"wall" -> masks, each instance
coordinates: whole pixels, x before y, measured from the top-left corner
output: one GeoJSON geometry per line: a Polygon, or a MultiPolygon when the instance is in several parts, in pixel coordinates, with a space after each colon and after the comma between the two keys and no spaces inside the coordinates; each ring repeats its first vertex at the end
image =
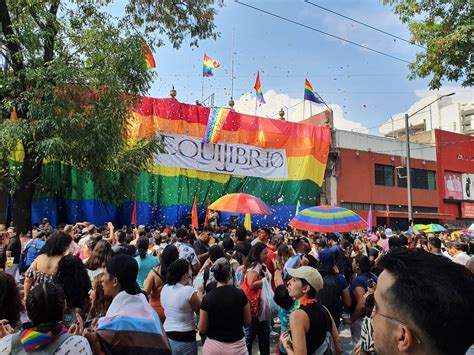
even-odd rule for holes
{"type": "MultiPolygon", "coordinates": [[[[440,130],[435,130],[436,146],[436,152],[438,164],[438,169],[437,182],[439,189],[440,212],[452,214],[458,219],[461,219],[460,210],[460,201],[445,200],[444,175],[444,171],[449,171],[461,173],[474,173],[474,137],[440,130]]],[[[466,226],[473,220],[466,220],[465,223],[458,224],[466,226]]]]}
{"type": "MultiPolygon", "coordinates": [[[[393,156],[371,152],[367,152],[350,149],[339,148],[340,156],[337,168],[337,197],[338,203],[345,202],[398,205],[407,206],[407,188],[397,187],[397,177],[395,181],[395,186],[383,186],[375,185],[375,164],[391,165],[396,167],[402,165],[402,159],[398,156],[393,156]]],[[[438,190],[412,189],[413,206],[438,207],[439,201],[438,190]]],[[[423,160],[415,159],[411,159],[412,168],[436,171],[436,161],[426,161],[423,165],[423,160]]]]}

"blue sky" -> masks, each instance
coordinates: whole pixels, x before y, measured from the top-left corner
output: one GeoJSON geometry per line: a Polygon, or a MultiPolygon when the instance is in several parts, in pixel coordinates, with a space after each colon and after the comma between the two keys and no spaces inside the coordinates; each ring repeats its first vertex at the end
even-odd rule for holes
{"type": "MultiPolygon", "coordinates": [[[[205,78],[205,96],[215,93],[215,106],[225,106],[231,95],[231,79],[232,45],[234,37],[235,64],[234,99],[238,101],[236,107],[239,112],[253,113],[255,105],[253,87],[256,71],[260,70],[262,87],[268,103],[265,107],[259,107],[258,115],[273,116],[282,105],[289,106],[300,101],[303,95],[304,78],[308,78],[317,92],[335,109],[335,113],[340,119],[338,125],[347,129],[377,126],[394,114],[404,111],[419,98],[414,91],[427,89],[428,79],[409,81],[407,64],[382,56],[267,15],[260,13],[231,1],[226,0],[224,7],[220,8],[216,20],[219,39],[202,41],[198,48],[190,48],[188,41],[177,51],[168,43],[154,52],[157,78],[150,89],[149,95],[155,97],[167,97],[172,84],[177,88],[179,101],[192,102],[201,98],[202,70],[202,59],[204,52],[221,63],[221,68],[215,70],[213,78],[205,78]]],[[[249,4],[281,15],[409,61],[414,60],[418,48],[344,19],[307,4],[302,0],[241,0],[249,4]]],[[[389,7],[376,0],[314,0],[313,2],[407,39],[409,35],[406,25],[402,24],[389,7]]],[[[296,121],[302,118],[302,105],[297,105],[295,109],[289,111],[290,120],[296,121]]],[[[379,130],[375,128],[369,131],[376,134],[379,130]]],[[[313,113],[319,109],[314,105],[313,113]]],[[[306,114],[310,111],[307,103],[306,114]]]]}

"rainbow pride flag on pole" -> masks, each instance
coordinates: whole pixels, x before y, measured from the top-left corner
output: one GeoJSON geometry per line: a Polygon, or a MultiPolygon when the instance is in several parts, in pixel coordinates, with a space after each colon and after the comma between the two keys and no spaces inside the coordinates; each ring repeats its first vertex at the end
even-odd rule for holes
{"type": "Polygon", "coordinates": [[[213,76],[213,74],[212,70],[220,67],[220,63],[210,57],[205,53],[204,55],[203,66],[203,77],[209,77],[213,76]]]}
{"type": "Polygon", "coordinates": [[[304,99],[305,100],[311,101],[316,103],[319,104],[323,104],[323,101],[317,96],[316,96],[315,92],[312,87],[310,83],[306,78],[305,80],[304,99]]]}
{"type": "Polygon", "coordinates": [[[254,88],[256,92],[256,97],[257,101],[261,104],[266,104],[265,99],[264,101],[263,93],[261,88],[261,84],[259,75],[259,71],[257,71],[256,81],[254,85],[254,88]]]}
{"type": "Polygon", "coordinates": [[[145,61],[148,69],[151,69],[156,67],[156,65],[154,57],[149,47],[146,42],[143,42],[143,47],[145,51],[145,61]]]}
{"type": "Polygon", "coordinates": [[[218,143],[220,136],[220,132],[230,111],[229,109],[223,108],[213,107],[210,111],[209,117],[205,133],[203,140],[204,143],[210,143],[214,144],[218,143]]]}

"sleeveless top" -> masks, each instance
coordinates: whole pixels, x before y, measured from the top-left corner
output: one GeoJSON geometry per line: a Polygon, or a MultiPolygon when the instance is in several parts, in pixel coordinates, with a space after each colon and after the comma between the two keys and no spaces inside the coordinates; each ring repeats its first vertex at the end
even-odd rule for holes
{"type": "Polygon", "coordinates": [[[318,300],[311,300],[312,302],[300,305],[299,309],[303,310],[307,315],[309,319],[310,325],[308,332],[306,334],[306,344],[307,354],[311,354],[315,352],[323,343],[326,337],[326,332],[331,331],[332,323],[325,309],[318,300]]]}
{"type": "Polygon", "coordinates": [[[161,291],[165,283],[162,276],[157,272],[155,268],[151,269],[156,275],[163,283],[163,284],[160,288],[156,288],[152,290],[149,296],[149,302],[152,307],[157,313],[162,323],[163,324],[166,318],[165,315],[164,310],[161,304],[160,297],[161,299],[161,291]]]}

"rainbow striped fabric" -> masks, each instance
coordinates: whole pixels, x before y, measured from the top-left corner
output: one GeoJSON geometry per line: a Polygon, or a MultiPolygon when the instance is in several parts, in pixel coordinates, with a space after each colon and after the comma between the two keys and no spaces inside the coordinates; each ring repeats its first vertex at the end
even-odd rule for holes
{"type": "Polygon", "coordinates": [[[308,100],[316,103],[321,104],[323,103],[321,99],[317,96],[316,96],[314,91],[310,83],[306,78],[305,80],[304,99],[304,100],[308,100]]]}
{"type": "Polygon", "coordinates": [[[149,47],[146,42],[143,42],[143,47],[145,51],[145,60],[147,67],[147,68],[151,69],[156,67],[156,65],[154,57],[149,47]]]}
{"type": "Polygon", "coordinates": [[[303,230],[321,232],[349,232],[358,229],[367,229],[367,222],[354,212],[344,208],[336,206],[317,206],[302,210],[289,224],[294,228],[303,230]]]}
{"type": "Polygon", "coordinates": [[[265,104],[266,103],[263,96],[263,92],[262,92],[260,79],[259,75],[259,71],[257,72],[256,81],[254,85],[254,88],[256,92],[256,97],[257,101],[261,104],[265,104]]]}
{"type": "Polygon", "coordinates": [[[220,63],[210,57],[205,53],[204,55],[203,66],[203,76],[205,77],[209,77],[213,76],[213,74],[212,70],[220,67],[220,63]]]}
{"type": "Polygon", "coordinates": [[[34,328],[30,328],[26,329],[20,331],[19,336],[19,340],[23,347],[26,352],[32,352],[57,340],[66,329],[60,324],[56,323],[46,323],[34,328]],[[46,334],[50,331],[52,331],[54,335],[46,334]]]}
{"type": "MultiPolygon", "coordinates": [[[[320,187],[323,182],[331,137],[329,128],[253,116],[230,111],[220,131],[220,140],[229,144],[243,144],[268,149],[285,149],[288,178],[273,179],[215,173],[164,166],[155,164],[140,173],[133,189],[137,195],[137,224],[161,225],[182,223],[190,211],[196,194],[200,222],[204,221],[207,201],[213,202],[223,195],[231,193],[249,193],[262,199],[271,209],[273,214],[266,216],[252,215],[252,227],[275,226],[285,227],[294,215],[298,199],[302,209],[317,204],[320,187]]],[[[112,202],[98,199],[97,188],[86,173],[59,162],[48,162],[43,165],[42,182],[55,188],[56,194],[38,191],[33,202],[33,222],[40,222],[43,217],[48,217],[51,223],[86,220],[98,224],[110,221],[119,226],[130,223],[133,205],[133,192],[127,197],[129,202],[118,205],[112,202]]],[[[130,120],[129,132],[131,140],[151,136],[159,132],[176,134],[202,138],[205,133],[211,109],[206,107],[182,103],[174,99],[143,98],[141,104],[136,107],[130,120]]],[[[220,221],[227,224],[231,218],[229,214],[221,213],[220,221]]],[[[239,223],[243,225],[244,215],[239,215],[239,223]]],[[[17,161],[22,161],[22,155],[16,154],[17,161]]],[[[116,179],[117,175],[111,175],[111,179],[116,179]]]]}
{"type": "Polygon", "coordinates": [[[211,108],[207,125],[205,133],[203,140],[204,143],[210,143],[214,144],[218,143],[220,136],[220,132],[230,111],[230,110],[226,108],[221,108],[215,107],[211,108]]]}

